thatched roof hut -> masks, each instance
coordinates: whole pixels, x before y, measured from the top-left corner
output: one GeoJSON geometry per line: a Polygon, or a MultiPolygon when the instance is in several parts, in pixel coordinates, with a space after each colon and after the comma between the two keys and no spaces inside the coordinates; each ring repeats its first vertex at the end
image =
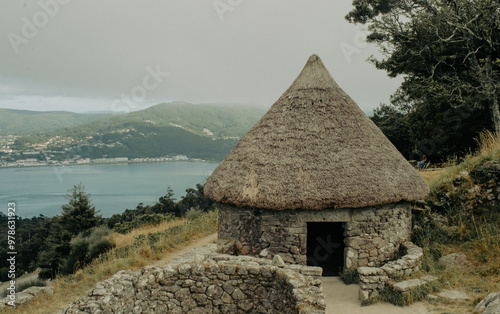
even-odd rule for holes
{"type": "Polygon", "coordinates": [[[405,159],[379,129],[361,110],[356,104],[335,82],[317,55],[312,55],[294,82],[261,119],[241,140],[220,164],[209,178],[204,189],[206,196],[220,203],[272,210],[299,209],[317,210],[328,208],[355,208],[422,199],[428,194],[428,187],[420,175],[405,159]]]}

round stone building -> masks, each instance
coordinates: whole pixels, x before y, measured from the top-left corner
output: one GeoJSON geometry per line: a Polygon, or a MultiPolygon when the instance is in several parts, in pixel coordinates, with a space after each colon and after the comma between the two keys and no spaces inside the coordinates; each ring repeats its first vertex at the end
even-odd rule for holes
{"type": "Polygon", "coordinates": [[[401,243],[409,240],[411,228],[410,202],[424,198],[430,192],[424,180],[358,106],[335,82],[318,56],[312,55],[294,82],[261,119],[239,142],[209,177],[204,189],[206,196],[219,203],[218,240],[229,240],[234,246],[235,254],[257,256],[269,258],[279,254],[284,262],[323,267],[324,275],[334,275],[343,269],[348,270],[363,266],[377,266],[393,258],[401,243]]]}

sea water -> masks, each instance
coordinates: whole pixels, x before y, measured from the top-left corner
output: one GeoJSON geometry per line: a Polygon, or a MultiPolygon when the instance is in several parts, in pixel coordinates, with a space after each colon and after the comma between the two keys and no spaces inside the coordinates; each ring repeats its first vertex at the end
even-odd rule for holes
{"type": "Polygon", "coordinates": [[[32,217],[41,214],[48,216],[61,215],[61,205],[69,203],[65,196],[74,185],[83,184],[86,192],[90,194],[92,202],[103,217],[109,217],[116,213],[120,213],[127,209],[134,209],[140,203],[151,205],[157,202],[158,198],[166,194],[169,186],[174,192],[174,197],[178,200],[185,195],[185,190],[189,188],[195,188],[197,182],[203,184],[218,164],[207,162],[164,162],[156,163],[113,164],[107,165],[83,165],[48,167],[4,168],[0,168],[0,207],[7,209],[7,202],[16,202],[17,215],[23,217],[32,217]]]}

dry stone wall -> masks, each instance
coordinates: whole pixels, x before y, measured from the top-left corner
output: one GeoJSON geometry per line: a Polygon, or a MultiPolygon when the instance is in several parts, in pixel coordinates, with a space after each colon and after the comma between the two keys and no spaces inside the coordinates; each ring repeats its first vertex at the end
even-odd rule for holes
{"type": "Polygon", "coordinates": [[[419,247],[410,242],[402,243],[402,250],[406,253],[403,257],[397,260],[389,262],[380,267],[359,267],[358,271],[360,279],[360,286],[359,297],[360,301],[366,301],[374,299],[379,296],[379,291],[385,288],[388,284],[390,279],[394,280],[411,274],[419,270],[421,266],[423,258],[423,250],[419,247]]]}
{"type": "Polygon", "coordinates": [[[236,313],[324,313],[325,307],[324,297],[321,291],[321,268],[296,265],[274,266],[272,261],[248,257],[238,257],[215,253],[216,245],[208,245],[195,252],[191,252],[163,268],[150,266],[143,268],[141,272],[121,271],[108,280],[97,284],[88,295],[68,305],[62,312],[66,314],[75,313],[236,313]]]}
{"type": "Polygon", "coordinates": [[[346,248],[344,252],[345,260],[344,266],[346,270],[355,269],[360,266],[377,266],[392,258],[399,249],[399,244],[409,240],[411,229],[411,213],[410,204],[406,202],[401,203],[363,208],[349,209],[301,210],[282,210],[278,211],[235,207],[228,205],[220,205],[218,230],[219,238],[231,241],[234,245],[234,252],[228,251],[229,254],[239,254],[271,258],[275,255],[280,255],[285,262],[307,265],[307,222],[343,222],[346,248]]]}

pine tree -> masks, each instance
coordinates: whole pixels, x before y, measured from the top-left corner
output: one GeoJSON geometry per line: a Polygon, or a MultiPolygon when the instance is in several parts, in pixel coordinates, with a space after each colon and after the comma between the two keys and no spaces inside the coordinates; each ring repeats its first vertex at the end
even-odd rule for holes
{"type": "Polygon", "coordinates": [[[74,185],[72,189],[68,190],[66,197],[69,202],[66,204],[62,205],[62,211],[61,224],[63,228],[71,234],[75,235],[88,230],[96,226],[101,216],[96,214],[95,206],[91,203],[90,194],[85,192],[85,188],[81,182],[78,186],[74,185]]]}

